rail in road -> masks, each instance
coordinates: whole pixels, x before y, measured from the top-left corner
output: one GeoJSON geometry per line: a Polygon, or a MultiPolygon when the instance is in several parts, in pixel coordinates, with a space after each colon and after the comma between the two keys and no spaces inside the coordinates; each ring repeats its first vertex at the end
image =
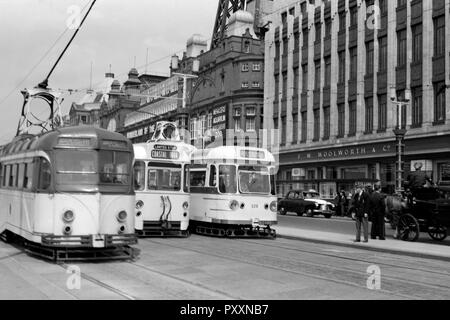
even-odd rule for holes
{"type": "MultiPolygon", "coordinates": [[[[407,257],[328,245],[313,244],[300,241],[284,239],[271,240],[219,239],[193,235],[187,239],[141,239],[139,245],[140,255],[137,260],[125,262],[79,263],[82,280],[80,290],[67,290],[66,285],[68,264],[54,265],[14,251],[0,257],[1,284],[11,287],[15,285],[33,285],[37,298],[90,299],[173,299],[177,300],[192,299],[237,299],[445,299],[450,299],[450,272],[440,261],[407,257]],[[367,267],[377,265],[381,271],[381,290],[371,290],[367,288],[367,267]]],[[[27,292],[23,291],[22,297],[27,299],[27,292]]],[[[6,299],[4,291],[0,298],[6,299]]],[[[12,287],[11,296],[15,297],[12,287]]]]}

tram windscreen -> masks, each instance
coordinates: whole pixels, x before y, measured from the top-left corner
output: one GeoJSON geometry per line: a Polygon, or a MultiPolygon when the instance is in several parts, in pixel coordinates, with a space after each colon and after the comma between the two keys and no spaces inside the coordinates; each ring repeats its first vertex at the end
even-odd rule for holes
{"type": "Polygon", "coordinates": [[[149,166],[148,173],[148,190],[169,191],[181,191],[181,183],[182,169],[181,165],[177,165],[171,166],[168,165],[163,167],[155,166],[149,166]]]}
{"type": "Polygon", "coordinates": [[[129,170],[130,166],[130,157],[129,153],[124,152],[110,151],[103,150],[99,152],[100,181],[100,183],[105,184],[110,184],[125,185],[129,184],[130,178],[130,174],[129,170]]]}
{"type": "Polygon", "coordinates": [[[239,189],[241,193],[254,194],[270,194],[271,190],[270,185],[270,177],[269,172],[267,167],[249,166],[239,166],[239,189]]]}
{"type": "Polygon", "coordinates": [[[237,189],[236,172],[236,167],[233,165],[220,165],[219,168],[219,189],[220,193],[236,193],[237,189]]]}
{"type": "Polygon", "coordinates": [[[56,162],[57,183],[63,185],[72,185],[76,184],[87,185],[93,185],[98,183],[97,155],[96,151],[65,150],[57,152],[56,162]]]}

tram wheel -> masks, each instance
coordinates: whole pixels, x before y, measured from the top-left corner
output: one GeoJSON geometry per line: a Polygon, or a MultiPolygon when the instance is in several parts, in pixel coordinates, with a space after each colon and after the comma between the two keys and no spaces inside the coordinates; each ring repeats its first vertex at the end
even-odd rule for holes
{"type": "Polygon", "coordinates": [[[447,228],[441,225],[437,226],[429,227],[428,229],[428,233],[430,237],[434,240],[438,241],[442,241],[446,239],[447,235],[447,228]]]}
{"type": "Polygon", "coordinates": [[[398,224],[398,235],[399,239],[406,241],[411,241],[411,242],[415,241],[419,238],[420,232],[419,224],[415,217],[409,214],[405,214],[400,217],[398,224]]]}

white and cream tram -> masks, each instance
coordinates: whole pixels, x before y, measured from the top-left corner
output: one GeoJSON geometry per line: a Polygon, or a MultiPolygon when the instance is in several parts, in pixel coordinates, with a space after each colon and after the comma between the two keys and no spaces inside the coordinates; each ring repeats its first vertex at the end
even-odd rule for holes
{"type": "Polygon", "coordinates": [[[161,122],[156,125],[161,129],[156,131],[155,136],[148,142],[134,145],[135,158],[134,173],[134,183],[136,195],[136,221],[135,228],[138,235],[144,237],[158,237],[177,236],[184,237],[188,236],[190,196],[189,191],[189,173],[190,157],[194,147],[177,138],[173,139],[164,137],[165,130],[177,130],[174,123],[161,122]]]}
{"type": "Polygon", "coordinates": [[[277,224],[277,200],[275,190],[275,180],[274,176],[275,162],[273,155],[266,150],[257,148],[224,146],[208,149],[197,150],[192,153],[190,173],[191,208],[190,212],[192,229],[197,233],[215,236],[240,237],[265,237],[274,238],[276,234],[272,226],[277,224]]]}
{"type": "Polygon", "coordinates": [[[131,142],[121,135],[92,127],[66,127],[38,135],[19,135],[12,142],[1,149],[0,156],[0,232],[4,238],[19,238],[25,243],[27,248],[37,254],[56,260],[66,260],[86,258],[122,258],[132,256],[132,249],[128,246],[137,242],[134,230],[134,216],[135,196],[132,181],[133,148],[131,142]]]}

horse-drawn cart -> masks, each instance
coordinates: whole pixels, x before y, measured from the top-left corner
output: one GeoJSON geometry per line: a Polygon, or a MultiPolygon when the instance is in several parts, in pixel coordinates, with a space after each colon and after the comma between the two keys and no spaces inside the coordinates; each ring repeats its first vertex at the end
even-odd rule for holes
{"type": "Polygon", "coordinates": [[[396,229],[396,238],[406,241],[416,241],[419,237],[421,232],[427,232],[433,240],[442,241],[447,237],[447,230],[450,226],[450,187],[432,187],[428,188],[421,188],[415,189],[399,198],[392,196],[387,197],[387,214],[392,217],[391,225],[396,229]]]}

